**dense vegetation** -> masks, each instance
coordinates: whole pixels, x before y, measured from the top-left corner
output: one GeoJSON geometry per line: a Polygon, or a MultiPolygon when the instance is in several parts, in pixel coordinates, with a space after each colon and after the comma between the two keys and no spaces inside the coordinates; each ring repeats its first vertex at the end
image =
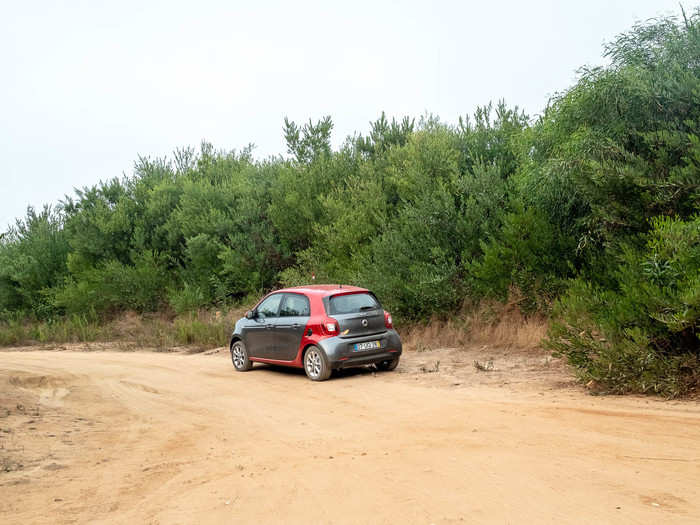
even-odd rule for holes
{"type": "Polygon", "coordinates": [[[338,150],[331,149],[332,119],[300,125],[284,120],[288,156],[254,160],[251,149],[218,152],[209,144],[175,151],[172,159],[138,158],[132,176],[77,191],[54,208],[32,210],[0,239],[0,312],[5,320],[104,319],[124,310],[186,312],[209,306],[226,305],[282,284],[308,283],[314,273],[318,282],[357,283],[374,289],[398,317],[408,321],[449,314],[486,298],[505,300],[516,290],[523,313],[550,312],[554,316],[547,345],[567,356],[586,382],[592,379],[605,390],[683,394],[695,388],[700,377],[700,9],[688,17],[659,19],[638,25],[605,47],[606,66],[581,70],[578,83],[552,100],[541,116],[531,119],[516,107],[487,105],[452,126],[432,116],[391,122],[383,115],[370,126],[369,134],[350,136],[338,150]]]}

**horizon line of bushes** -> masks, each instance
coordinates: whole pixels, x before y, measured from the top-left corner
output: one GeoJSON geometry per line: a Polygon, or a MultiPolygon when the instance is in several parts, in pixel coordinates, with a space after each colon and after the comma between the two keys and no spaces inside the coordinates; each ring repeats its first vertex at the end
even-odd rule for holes
{"type": "Polygon", "coordinates": [[[40,211],[29,208],[26,216],[0,238],[0,320],[48,320],[80,314],[106,319],[122,311],[150,312],[168,308],[179,314],[207,306],[226,305],[282,285],[306,284],[314,273],[318,282],[354,283],[373,289],[398,318],[413,321],[456,311],[486,298],[504,300],[517,288],[523,313],[551,313],[553,321],[547,345],[568,358],[583,380],[594,380],[609,392],[647,392],[673,396],[691,392],[700,382],[700,14],[697,8],[689,16],[661,18],[638,24],[605,46],[606,66],[581,69],[577,83],[552,99],[539,118],[531,119],[516,107],[489,104],[452,126],[433,116],[389,121],[384,114],[370,125],[369,133],[350,136],[338,150],[331,147],[332,118],[299,125],[284,119],[287,155],[254,160],[251,146],[239,151],[218,151],[210,144],[176,150],[171,159],[138,158],[131,176],[103,181],[40,211]]]}

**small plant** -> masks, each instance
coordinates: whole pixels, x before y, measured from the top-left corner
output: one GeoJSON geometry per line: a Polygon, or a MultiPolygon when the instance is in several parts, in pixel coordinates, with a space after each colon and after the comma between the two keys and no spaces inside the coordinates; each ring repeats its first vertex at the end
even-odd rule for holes
{"type": "Polygon", "coordinates": [[[23,465],[15,461],[8,457],[0,457],[0,471],[5,472],[10,472],[20,470],[23,468],[23,465]]]}
{"type": "Polygon", "coordinates": [[[418,342],[416,345],[416,352],[422,352],[431,351],[432,349],[428,346],[426,345],[422,342],[418,342]]]}
{"type": "Polygon", "coordinates": [[[473,364],[475,369],[480,372],[485,372],[494,371],[495,369],[493,362],[493,360],[490,360],[485,363],[481,363],[480,361],[476,360],[475,360],[473,364]]]}
{"type": "Polygon", "coordinates": [[[438,373],[439,371],[440,362],[441,361],[437,360],[432,367],[426,367],[425,365],[421,366],[420,371],[424,373],[438,373]]]}

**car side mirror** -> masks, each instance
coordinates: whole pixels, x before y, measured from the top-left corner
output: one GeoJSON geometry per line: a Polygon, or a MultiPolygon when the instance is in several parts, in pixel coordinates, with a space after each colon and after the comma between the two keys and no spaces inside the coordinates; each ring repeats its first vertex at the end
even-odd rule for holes
{"type": "Polygon", "coordinates": [[[250,310],[251,311],[247,311],[245,315],[246,319],[254,319],[256,316],[254,311],[250,310]]]}

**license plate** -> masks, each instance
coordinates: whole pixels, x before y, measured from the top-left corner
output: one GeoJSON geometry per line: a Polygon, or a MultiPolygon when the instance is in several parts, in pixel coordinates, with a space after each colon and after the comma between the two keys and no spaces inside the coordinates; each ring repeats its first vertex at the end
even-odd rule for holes
{"type": "Polygon", "coordinates": [[[364,351],[373,349],[377,349],[381,347],[380,341],[371,341],[369,342],[357,343],[353,345],[354,351],[364,351]]]}

